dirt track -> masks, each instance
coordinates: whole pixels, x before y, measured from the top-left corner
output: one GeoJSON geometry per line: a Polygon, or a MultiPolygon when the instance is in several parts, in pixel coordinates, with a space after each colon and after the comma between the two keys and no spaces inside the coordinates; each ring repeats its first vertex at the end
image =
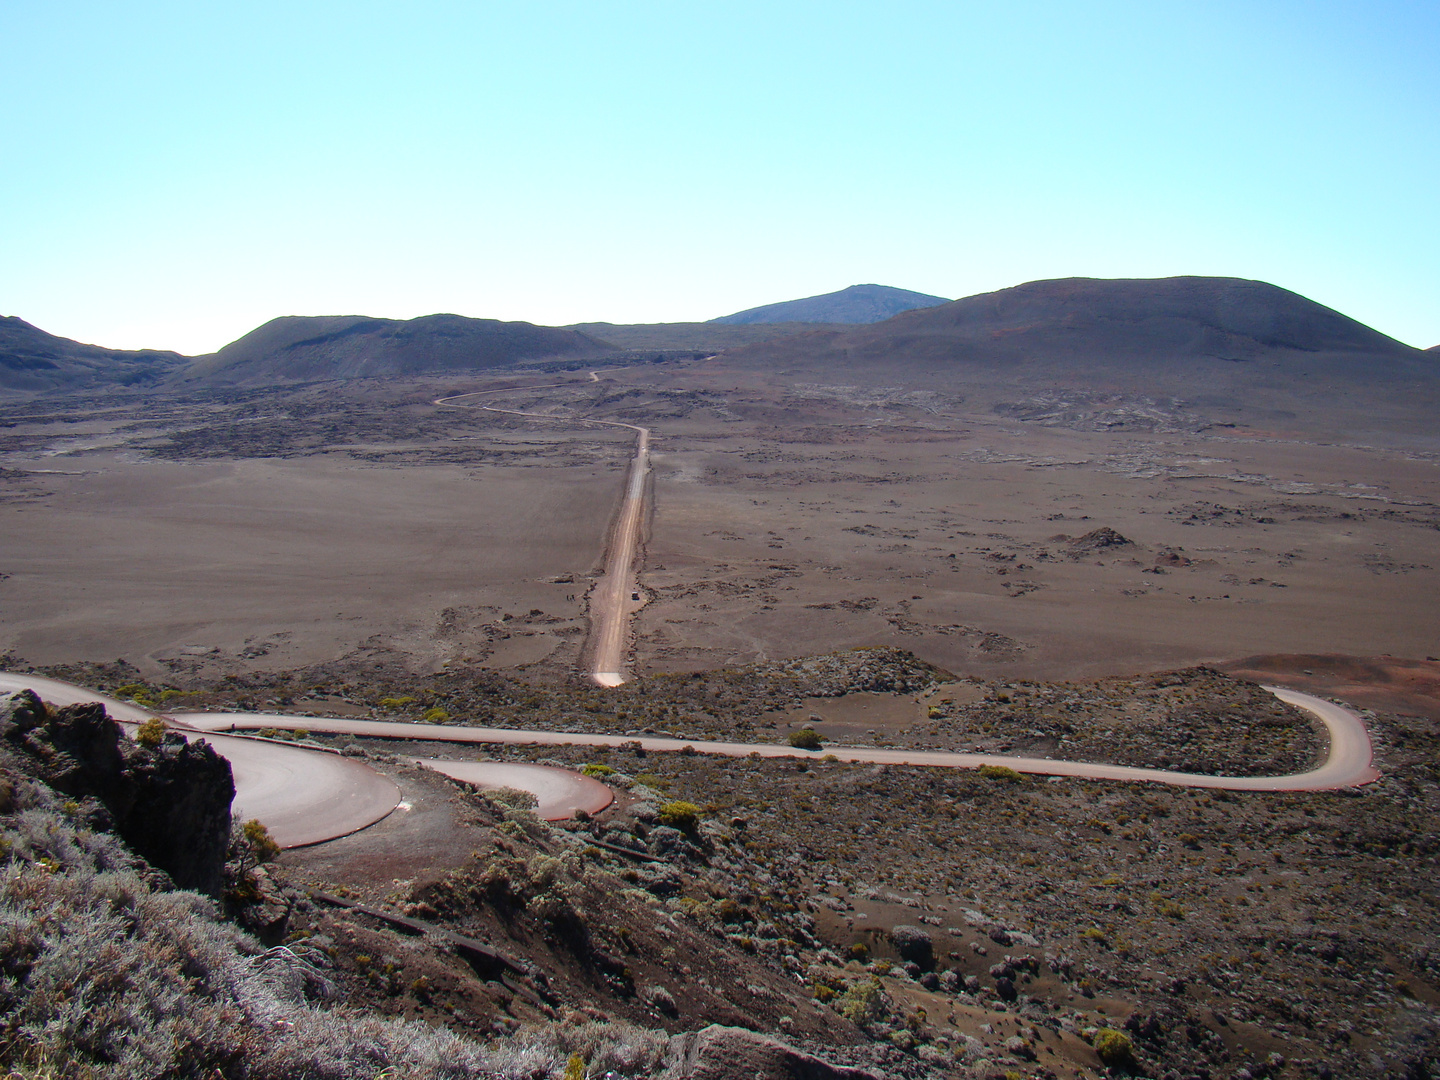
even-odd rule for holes
{"type": "MultiPolygon", "coordinates": [[[[630,631],[630,616],[643,605],[636,590],[637,562],[643,518],[644,493],[649,469],[650,429],[641,426],[612,421],[575,418],[479,405],[475,406],[456,405],[460,399],[504,392],[495,390],[436,399],[435,405],[456,408],[471,408],[547,421],[578,422],[630,429],[637,433],[636,450],[628,468],[623,500],[608,537],[605,571],[589,595],[591,633],[587,648],[591,676],[600,686],[617,686],[626,681],[625,653],[630,631]]],[[[599,381],[597,372],[590,372],[590,380],[599,381]]],[[[546,389],[550,386],[537,386],[526,390],[546,389]]]]}

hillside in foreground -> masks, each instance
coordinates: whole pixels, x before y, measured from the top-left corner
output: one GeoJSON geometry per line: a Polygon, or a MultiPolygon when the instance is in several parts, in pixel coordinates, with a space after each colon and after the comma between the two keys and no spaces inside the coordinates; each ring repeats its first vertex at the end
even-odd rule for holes
{"type": "MultiPolygon", "coordinates": [[[[1143,1077],[1424,1077],[1437,1058],[1436,956],[1434,721],[1408,714],[1370,715],[1383,780],[1348,792],[1228,792],[1021,776],[1004,769],[970,771],[845,764],[818,751],[806,761],[554,746],[492,748],[498,759],[588,768],[617,790],[617,803],[594,819],[540,823],[512,793],[479,793],[407,763],[393,742],[313,735],[306,738],[385,772],[403,789],[407,810],[351,837],[281,854],[234,910],[247,935],[161,883],[123,884],[137,913],[105,955],[141,988],[172,975],[168,939],[192,939],[189,996],[221,1035],[135,998],[129,1046],[168,1056],[187,1046],[218,1076],[281,1077],[315,1056],[318,1077],[370,1077],[391,1064],[421,1077],[561,1077],[572,1053],[605,1076],[701,1080],[740,1075],[785,1080],[1143,1077]],[[775,1040],[718,1032],[710,1023],[778,1034],[801,1051],[777,1050],[775,1040]]],[[[1017,742],[1084,734],[1166,763],[1192,759],[1223,773],[1267,753],[1281,769],[1302,767],[1324,749],[1309,722],[1250,683],[1204,668],[1078,683],[958,681],[897,651],[867,651],[642,681],[614,690],[529,684],[479,669],[420,679],[366,660],[170,689],[209,709],[277,695],[322,712],[324,700],[402,700],[405,715],[443,706],[459,721],[617,731],[699,725],[779,739],[798,721],[827,732],[850,697],[925,701],[927,718],[883,730],[886,743],[1017,742]]],[[[0,817],[12,850],[11,906],[61,898],[103,922],[105,893],[89,875],[123,861],[97,841],[69,848],[66,815],[97,817],[28,788],[0,817]]],[[[8,1006],[12,1025],[57,1050],[105,1051],[79,1009],[38,995],[22,979],[8,1006]]],[[[38,948],[33,970],[58,973],[65,959],[50,937],[38,948]]],[[[133,681],[133,670],[90,666],[52,674],[133,681]]]]}

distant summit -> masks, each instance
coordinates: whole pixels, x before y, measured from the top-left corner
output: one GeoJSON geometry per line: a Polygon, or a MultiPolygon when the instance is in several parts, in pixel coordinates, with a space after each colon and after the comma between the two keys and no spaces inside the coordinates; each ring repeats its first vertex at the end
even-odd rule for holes
{"type": "Polygon", "coordinates": [[[355,316],[276,318],[211,355],[197,358],[179,380],[186,383],[256,383],[456,373],[507,366],[524,360],[589,358],[614,352],[613,347],[575,330],[440,314],[406,321],[355,316]]]}
{"type": "Polygon", "coordinates": [[[1213,277],[1174,277],[1162,279],[1064,279],[1037,281],[910,312],[883,324],[783,339],[733,351],[730,357],[823,367],[907,363],[945,367],[955,365],[1012,367],[1017,363],[1059,365],[1092,371],[1129,369],[1155,374],[1164,364],[1195,372],[1197,364],[1244,363],[1282,357],[1314,357],[1313,370],[1336,363],[1355,366],[1341,357],[1416,359],[1424,354],[1313,301],[1265,282],[1213,277]]]}
{"type": "Polygon", "coordinates": [[[902,314],[882,323],[808,332],[727,350],[720,358],[727,367],[783,373],[798,380],[894,385],[911,379],[953,388],[974,403],[987,399],[1000,415],[1069,415],[1086,402],[1127,399],[1148,402],[1172,398],[1200,414],[1255,418],[1255,424],[1288,425],[1298,416],[1333,418],[1343,411],[1356,431],[1383,429],[1386,423],[1427,424],[1440,401],[1440,353],[1414,349],[1319,303],[1266,282],[1221,277],[1174,277],[1161,279],[1066,279],[1038,281],[902,314]]]}
{"type": "Polygon", "coordinates": [[[875,284],[861,284],[831,293],[753,308],[711,320],[715,323],[730,324],[802,323],[867,324],[881,322],[904,312],[949,303],[946,298],[875,284]]]}

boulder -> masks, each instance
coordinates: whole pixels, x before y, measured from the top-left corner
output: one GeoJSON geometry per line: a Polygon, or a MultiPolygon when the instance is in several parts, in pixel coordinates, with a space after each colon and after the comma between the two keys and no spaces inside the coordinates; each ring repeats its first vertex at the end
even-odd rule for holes
{"type": "Polygon", "coordinates": [[[712,1025],[695,1032],[684,1033],[671,1038],[665,1068],[660,1080],[881,1080],[875,1073],[849,1067],[835,1065],[800,1051],[776,1039],[740,1028],[712,1025]]]}
{"type": "Polygon", "coordinates": [[[933,940],[929,932],[921,927],[910,925],[896,925],[890,933],[891,941],[903,961],[917,964],[923,971],[932,968],[934,963],[933,940]]]}

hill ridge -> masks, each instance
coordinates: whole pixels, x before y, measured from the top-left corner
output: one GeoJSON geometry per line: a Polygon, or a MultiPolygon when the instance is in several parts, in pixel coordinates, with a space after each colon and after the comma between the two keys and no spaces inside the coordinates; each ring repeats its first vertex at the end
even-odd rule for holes
{"type": "Polygon", "coordinates": [[[947,298],[871,283],[853,285],[835,292],[756,307],[710,320],[722,324],[799,323],[865,324],[883,321],[903,312],[948,303],[947,298]]]}

